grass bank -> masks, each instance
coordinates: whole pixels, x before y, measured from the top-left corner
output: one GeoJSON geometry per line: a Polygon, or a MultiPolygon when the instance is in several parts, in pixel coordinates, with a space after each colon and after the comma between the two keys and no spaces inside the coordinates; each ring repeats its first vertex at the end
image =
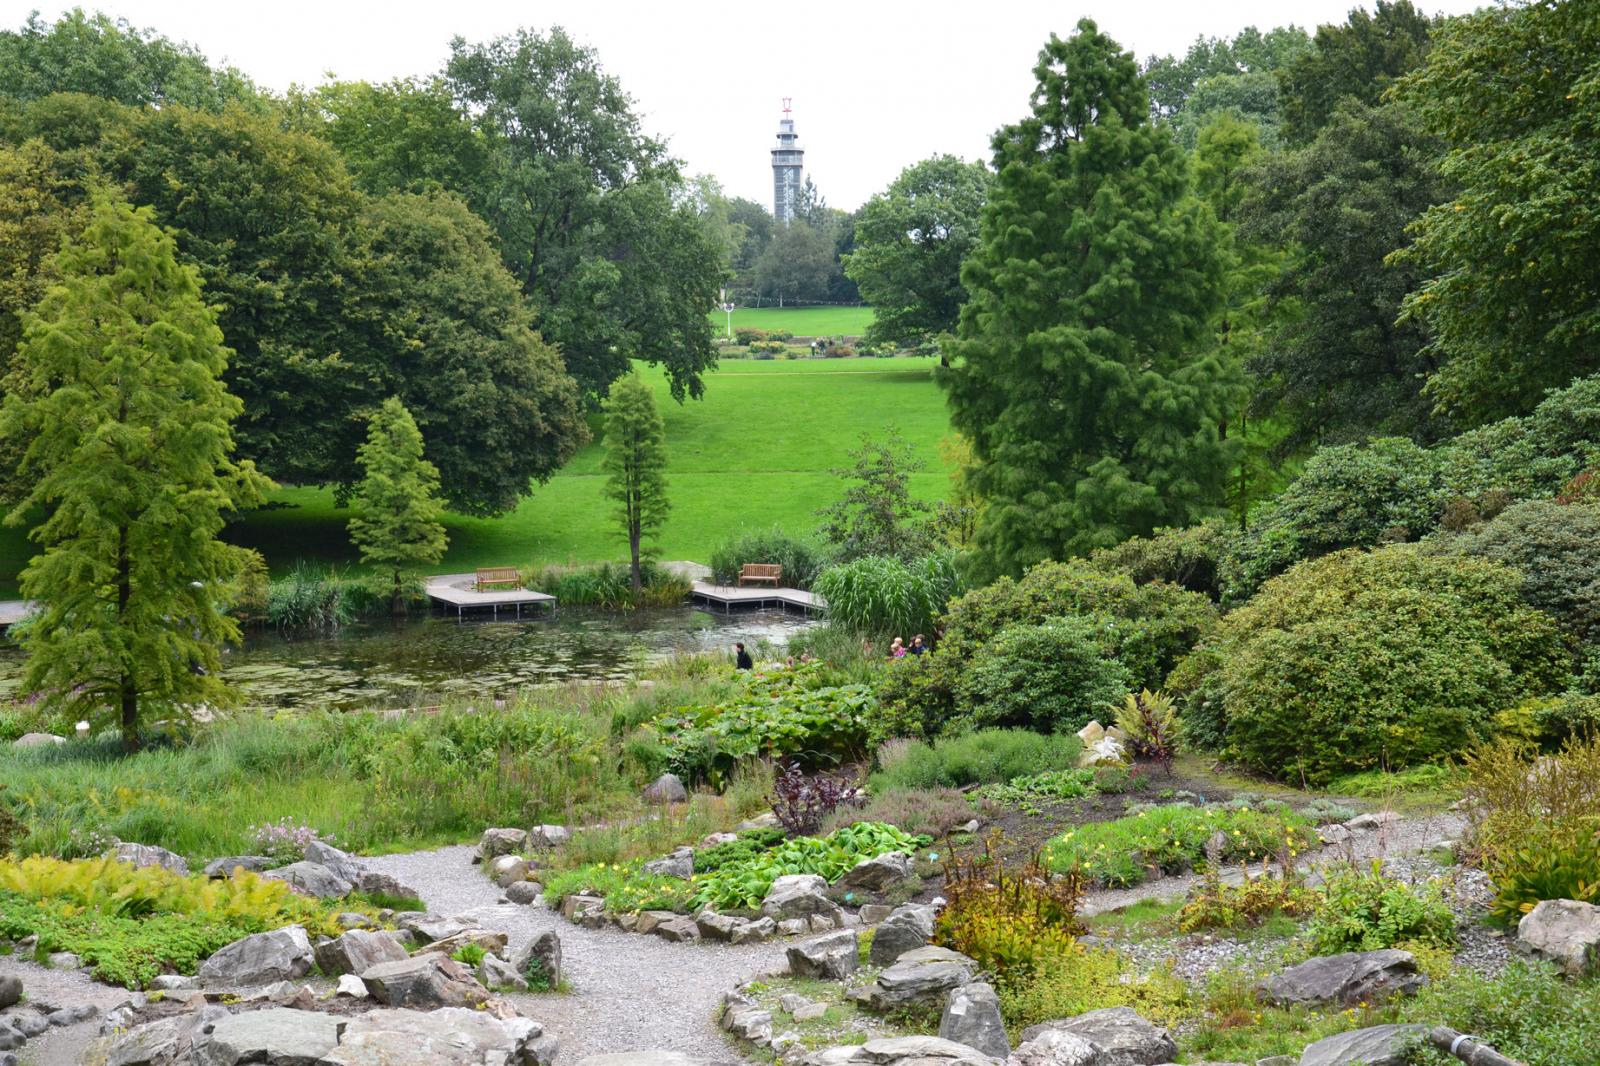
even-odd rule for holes
{"type": "MultiPolygon", "coordinates": [[[[871,307],[815,307],[793,308],[764,307],[760,308],[738,308],[732,312],[732,329],[744,327],[776,331],[787,331],[797,336],[862,336],[873,321],[874,313],[871,307]]],[[[725,312],[713,311],[710,315],[716,337],[725,336],[730,316],[725,312]]]]}

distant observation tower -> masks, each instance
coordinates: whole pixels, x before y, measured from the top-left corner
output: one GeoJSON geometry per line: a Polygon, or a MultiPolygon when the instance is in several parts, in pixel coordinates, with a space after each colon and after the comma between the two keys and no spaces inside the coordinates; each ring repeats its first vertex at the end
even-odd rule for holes
{"type": "Polygon", "coordinates": [[[786,97],[782,99],[782,117],[779,123],[776,146],[771,150],[773,175],[773,215],[779,223],[787,224],[794,218],[796,200],[802,183],[804,151],[799,145],[791,113],[792,98],[786,97]]]}

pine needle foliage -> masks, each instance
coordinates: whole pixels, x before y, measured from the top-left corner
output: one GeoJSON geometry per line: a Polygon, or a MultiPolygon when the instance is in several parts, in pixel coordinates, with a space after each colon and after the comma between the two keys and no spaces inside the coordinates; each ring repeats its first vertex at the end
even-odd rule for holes
{"type": "Polygon", "coordinates": [[[238,624],[223,610],[249,554],[218,540],[225,513],[257,504],[270,483],[248,461],[234,462],[231,424],[242,408],[220,380],[229,358],[213,309],[202,300],[197,271],[177,262],[173,238],[155,224],[152,213],[99,193],[84,235],[65,244],[57,259],[60,279],[27,317],[18,359],[19,386],[0,407],[0,435],[27,443],[19,471],[32,488],[5,520],[14,526],[37,521],[29,536],[42,547],[21,575],[22,594],[40,604],[40,616],[23,637],[28,654],[23,688],[39,694],[49,709],[119,724],[125,748],[137,748],[141,718],[149,711],[180,719],[195,705],[226,705],[231,695],[220,679],[220,645],[238,638],[238,624]]]}
{"type": "Polygon", "coordinates": [[[354,498],[360,512],[347,523],[351,539],[360,549],[362,561],[376,570],[379,582],[397,614],[403,610],[406,596],[416,586],[419,566],[438,562],[447,547],[447,534],[441,521],[442,505],[438,497],[440,478],[437,468],[424,457],[424,441],[414,419],[398,397],[391,397],[370,417],[367,441],[359,448],[358,461],[364,472],[354,498]]]}
{"type": "Polygon", "coordinates": [[[664,425],[649,387],[636,371],[615,382],[604,404],[604,468],[608,475],[604,493],[617,504],[617,516],[629,541],[632,590],[636,607],[643,599],[642,563],[649,553],[643,541],[658,532],[670,509],[665,482],[666,451],[664,425]]]}

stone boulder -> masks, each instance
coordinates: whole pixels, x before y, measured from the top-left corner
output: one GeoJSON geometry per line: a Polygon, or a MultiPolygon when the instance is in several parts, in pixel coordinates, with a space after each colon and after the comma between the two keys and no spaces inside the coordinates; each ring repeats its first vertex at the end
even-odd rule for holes
{"type": "Polygon", "coordinates": [[[1259,1000],[1281,1006],[1337,1003],[1348,1006],[1364,1002],[1374,1002],[1396,995],[1414,995],[1428,980],[1418,972],[1416,960],[1410,952],[1394,949],[1376,951],[1347,953],[1312,958],[1260,982],[1255,989],[1259,1000]]]}
{"type": "Polygon", "coordinates": [[[30,732],[22,735],[12,742],[12,747],[19,750],[60,745],[66,743],[66,739],[58,735],[39,732],[30,732]]]}
{"type": "Polygon", "coordinates": [[[534,905],[540,902],[544,887],[538,882],[522,880],[506,886],[505,891],[506,898],[509,902],[520,905],[534,905]]]}
{"type": "Polygon", "coordinates": [[[774,881],[762,902],[761,910],[764,915],[778,921],[790,919],[808,919],[815,914],[827,917],[837,925],[843,925],[843,912],[839,905],[826,896],[827,883],[821,876],[802,874],[781,876],[774,881]]]}
{"type": "Polygon", "coordinates": [[[1410,1060],[1410,1050],[1427,1032],[1427,1026],[1407,1024],[1387,1024],[1336,1034],[1318,1041],[1305,1048],[1299,1061],[1299,1066],[1405,1066],[1410,1060]]]}
{"type": "Polygon", "coordinates": [[[311,971],[313,963],[313,951],[305,929],[297,924],[245,937],[221,948],[199,967],[198,976],[204,985],[253,985],[298,979],[311,971]]]}
{"type": "Polygon", "coordinates": [[[424,1013],[407,1010],[375,1010],[349,1020],[337,1047],[325,1056],[316,1066],[547,1066],[555,1057],[558,1043],[535,1022],[524,1018],[499,1019],[488,1012],[451,1007],[424,1013]]]}
{"type": "Polygon", "coordinates": [[[1519,920],[1515,945],[1520,952],[1556,963],[1564,973],[1576,977],[1600,973],[1600,907],[1579,900],[1543,900],[1519,920]]]}
{"type": "Polygon", "coordinates": [[[466,930],[478,927],[478,921],[463,917],[447,917],[431,913],[401,916],[396,923],[403,929],[410,931],[418,945],[425,945],[457,934],[466,930]]]}
{"type": "Polygon", "coordinates": [[[886,891],[910,878],[912,871],[911,857],[903,852],[894,851],[862,861],[844,875],[840,882],[844,887],[879,892],[886,891]]]}
{"type": "Polygon", "coordinates": [[[926,946],[931,939],[934,931],[935,913],[931,906],[908,904],[894,909],[876,930],[869,951],[869,961],[875,966],[889,966],[905,953],[926,946]]]}
{"type": "Polygon", "coordinates": [[[486,862],[500,856],[514,853],[523,849],[528,842],[529,835],[527,831],[515,828],[490,828],[483,832],[478,847],[478,854],[481,860],[486,862]]]}
{"type": "Polygon", "coordinates": [[[806,1057],[803,1061],[808,1066],[937,1066],[1002,1066],[1001,1061],[990,1057],[969,1046],[934,1036],[917,1035],[872,1039],[861,1045],[829,1049],[806,1057]]]}
{"type": "Polygon", "coordinates": [[[263,873],[273,867],[275,861],[268,856],[250,855],[224,857],[213,860],[204,867],[204,874],[210,879],[225,879],[231,877],[238,868],[253,873],[263,873]]]}
{"type": "Polygon", "coordinates": [[[12,975],[0,976],[0,1009],[8,1008],[20,1002],[23,992],[22,982],[19,977],[12,975]]]}
{"type": "Polygon", "coordinates": [[[402,960],[380,963],[359,974],[372,997],[386,1006],[428,1011],[441,1007],[480,1007],[488,1000],[487,993],[463,965],[443,954],[427,953],[402,960]]]}
{"type": "Polygon", "coordinates": [[[502,855],[489,860],[486,868],[488,877],[499,887],[506,888],[512,884],[526,879],[529,868],[527,861],[515,855],[502,855]]]}
{"type": "Polygon", "coordinates": [[[353,856],[324,841],[314,840],[306,846],[302,857],[304,861],[315,863],[331,870],[342,879],[349,881],[353,884],[359,881],[365,870],[364,865],[353,856]]]}
{"type": "Polygon", "coordinates": [[[357,975],[350,973],[345,973],[338,978],[335,994],[338,996],[356,999],[366,999],[369,995],[364,982],[357,975]]]}
{"type": "Polygon", "coordinates": [[[1327,845],[1336,845],[1346,843],[1352,839],[1353,835],[1352,831],[1344,825],[1336,823],[1319,827],[1317,831],[1320,843],[1327,845]]]}
{"type": "Polygon", "coordinates": [[[465,947],[472,945],[482,948],[485,952],[504,956],[508,938],[506,933],[479,927],[472,927],[431,942],[419,949],[419,953],[441,953],[447,955],[453,955],[465,947]]]}
{"type": "Polygon", "coordinates": [[[304,860],[268,871],[261,875],[264,879],[284,882],[300,894],[322,899],[343,897],[355,888],[354,882],[344,878],[328,867],[317,863],[304,860]]]}
{"type": "Polygon", "coordinates": [[[1097,742],[1106,736],[1106,729],[1096,720],[1092,720],[1082,728],[1076,734],[1085,748],[1097,742]]]}
{"type": "Polygon", "coordinates": [[[773,1035],[773,1020],[770,1012],[740,998],[730,1000],[725,1004],[721,1019],[722,1029],[740,1038],[762,1046],[770,1045],[773,1035]]]}
{"type": "Polygon", "coordinates": [[[525,977],[534,973],[542,973],[551,991],[561,984],[564,975],[561,942],[554,930],[547,930],[534,937],[515,960],[515,969],[525,977]]]}
{"type": "Polygon", "coordinates": [[[352,930],[334,939],[317,945],[314,952],[317,965],[325,975],[359,974],[380,963],[400,961],[409,957],[407,950],[391,933],[380,931],[352,930]]]}
{"type": "Polygon", "coordinates": [[[138,1026],[115,1037],[106,1052],[105,1066],[167,1066],[184,1060],[193,1061],[189,1054],[195,1040],[206,1026],[212,1025],[229,1016],[225,1008],[210,1005],[195,1013],[165,1018],[138,1026]]]}
{"type": "Polygon", "coordinates": [[[414,889],[405,885],[389,875],[368,870],[362,872],[355,885],[356,890],[370,895],[385,896],[397,899],[420,899],[420,894],[414,889]]]}
{"type": "Polygon", "coordinates": [[[729,942],[735,945],[762,942],[772,939],[776,935],[778,926],[774,920],[768,917],[762,917],[758,919],[743,919],[730,931],[729,942]]]}
{"type": "Polygon", "coordinates": [[[659,876],[664,876],[687,880],[691,878],[694,872],[693,848],[683,847],[674,851],[671,855],[645,863],[641,868],[642,873],[659,876]]]}
{"type": "Polygon", "coordinates": [[[646,802],[654,804],[666,804],[686,802],[688,798],[688,793],[681,779],[676,774],[664,773],[643,790],[642,797],[646,802]]]}
{"type": "Polygon", "coordinates": [[[1047,1030],[1030,1039],[1024,1041],[1006,1060],[1008,1066],[1097,1066],[1103,1050],[1096,1044],[1080,1036],[1061,1030],[1047,1030]]]}
{"type": "Polygon", "coordinates": [[[1342,824],[1351,831],[1368,831],[1377,829],[1399,820],[1399,815],[1392,811],[1382,811],[1362,814],[1350,819],[1342,824]]]}
{"type": "Polygon", "coordinates": [[[247,1063],[263,1063],[272,1066],[316,1066],[338,1043],[341,1018],[320,1012],[280,1008],[234,1013],[217,1021],[208,1034],[195,1039],[194,1060],[197,1066],[236,1066],[247,1063]]]}
{"type": "Polygon", "coordinates": [[[654,935],[672,942],[698,942],[700,938],[699,926],[695,918],[683,914],[659,923],[651,931],[654,935]]]}
{"type": "Polygon", "coordinates": [[[1047,1031],[1060,1031],[1079,1037],[1101,1048],[1100,1056],[1095,1060],[1095,1066],[1156,1066],[1174,1061],[1177,1056],[1177,1045],[1167,1029],[1156,1026],[1128,1007],[1113,1007],[1088,1012],[1069,1018],[1051,1021],[1024,1029],[1021,1040],[1026,1044],[1047,1031]]]}
{"type": "Polygon", "coordinates": [[[588,916],[597,914],[603,917],[605,905],[604,897],[585,895],[568,895],[561,900],[561,914],[568,920],[575,923],[580,923],[588,916]]]}
{"type": "Polygon", "coordinates": [[[477,968],[476,975],[480,983],[490,990],[505,989],[524,992],[529,990],[529,982],[509,963],[497,955],[491,953],[485,955],[477,968]]]}
{"type": "Polygon", "coordinates": [[[527,844],[532,848],[545,849],[553,849],[565,844],[570,840],[572,835],[570,830],[564,826],[556,825],[541,825],[533,828],[528,834],[527,844]]]}
{"type": "Polygon", "coordinates": [[[177,874],[187,876],[189,872],[187,861],[182,857],[166,849],[156,846],[124,842],[116,845],[110,854],[119,862],[128,864],[138,868],[159,866],[177,874]]]}
{"type": "Polygon", "coordinates": [[[989,983],[978,982],[954,988],[948,995],[938,1034],[940,1038],[965,1045],[993,1058],[1003,1059],[1011,1052],[1001,1013],[997,994],[989,983]]]}
{"type": "Polygon", "coordinates": [[[786,952],[790,974],[795,976],[837,980],[842,980],[860,967],[859,934],[852,929],[828,935],[789,947],[786,952]]]}
{"type": "Polygon", "coordinates": [[[941,1005],[949,991],[972,982],[977,969],[975,961],[960,953],[936,946],[927,946],[901,954],[894,964],[883,970],[872,984],[850,991],[850,996],[876,1010],[885,1011],[909,1005],[932,1006],[941,1005]]]}

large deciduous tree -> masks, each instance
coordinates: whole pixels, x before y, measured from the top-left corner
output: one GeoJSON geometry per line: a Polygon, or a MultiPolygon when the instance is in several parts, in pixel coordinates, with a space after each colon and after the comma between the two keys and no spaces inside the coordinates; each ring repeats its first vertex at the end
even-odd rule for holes
{"type": "Polygon", "coordinates": [[[27,440],[22,472],[35,480],[28,495],[5,519],[13,525],[43,515],[30,535],[42,548],[21,574],[22,593],[41,605],[24,638],[29,657],[23,684],[54,708],[118,724],[126,748],[139,746],[141,719],[152,709],[179,718],[198,705],[226,703],[230,695],[220,678],[220,646],[239,635],[223,604],[249,553],[217,540],[227,512],[257,504],[268,484],[249,462],[234,462],[231,423],[242,407],[221,382],[228,355],[212,309],[202,299],[196,270],[178,264],[173,240],[154,224],[152,212],[102,197],[84,233],[60,252],[60,277],[28,319],[18,362],[28,384],[0,407],[0,434],[27,440]]]}
{"type": "Polygon", "coordinates": [[[334,145],[363,190],[374,194],[442,187],[456,192],[481,210],[489,191],[489,154],[483,135],[473,127],[470,117],[459,111],[444,80],[410,78],[375,85],[365,82],[331,82],[300,98],[298,102],[313,115],[308,127],[334,145]]]}
{"type": "Polygon", "coordinates": [[[996,181],[984,218],[982,239],[962,274],[972,298],[963,310],[950,368],[941,373],[956,428],[971,439],[977,462],[973,481],[989,503],[978,539],[980,568],[1013,574],[1041,560],[1082,553],[1164,525],[1184,525],[1220,506],[1233,451],[1218,429],[1238,398],[1238,374],[1216,352],[1208,334],[1222,297],[1224,265],[1215,215],[1192,192],[1188,165],[1167,129],[1151,125],[1148,98],[1132,57],[1085,19],[1067,41],[1052,37],[1038,58],[1032,114],[994,136],[996,181]]]}
{"type": "Polygon", "coordinates": [[[394,614],[403,612],[406,597],[417,584],[419,566],[438,562],[447,547],[447,533],[441,521],[442,507],[438,499],[439,471],[423,457],[424,443],[415,421],[398,397],[391,397],[370,417],[367,440],[360,447],[358,460],[363,476],[355,491],[356,514],[348,522],[349,535],[360,551],[362,561],[376,570],[377,584],[390,598],[394,614]]]}
{"type": "Polygon", "coordinates": [[[524,29],[479,45],[455,39],[445,77],[461,109],[472,115],[490,150],[490,187],[479,206],[498,233],[506,263],[538,310],[543,328],[585,390],[598,396],[637,359],[665,366],[675,399],[703,394],[702,375],[715,361],[708,310],[715,305],[722,276],[722,251],[700,223],[674,162],[660,142],[643,134],[631,100],[615,77],[604,73],[595,53],[557,28],[544,35],[524,29]]]}
{"type": "Polygon", "coordinates": [[[1371,13],[1360,7],[1351,10],[1345,23],[1320,25],[1313,39],[1313,47],[1279,70],[1280,100],[1286,138],[1293,143],[1308,143],[1332,119],[1341,102],[1352,98],[1369,106],[1378,104],[1396,80],[1421,65],[1427,55],[1433,23],[1408,0],[1377,0],[1371,13]]]}
{"type": "Polygon", "coordinates": [[[981,216],[993,175],[982,162],[968,163],[954,156],[941,155],[916,163],[902,171],[884,192],[871,198],[863,207],[855,231],[856,249],[845,262],[845,271],[859,286],[862,298],[875,309],[869,339],[913,345],[954,330],[961,306],[968,296],[960,280],[961,262],[977,243],[981,216]]]}
{"type": "Polygon", "coordinates": [[[1418,109],[1427,128],[1446,143],[1442,171],[1458,192],[1429,211],[1417,226],[1414,262],[1428,278],[1408,302],[1408,312],[1431,330],[1441,367],[1427,387],[1433,399],[1465,422],[1476,423],[1530,410],[1545,392],[1600,369],[1600,121],[1600,20],[1592,3],[1540,3],[1493,7],[1445,26],[1426,65],[1401,85],[1400,96],[1418,109]]]}
{"type": "Polygon", "coordinates": [[[642,601],[643,583],[642,565],[649,552],[645,540],[658,532],[670,509],[665,480],[666,453],[664,425],[650,388],[636,371],[616,381],[604,403],[604,468],[607,474],[604,493],[617,504],[617,516],[629,542],[632,589],[636,605],[642,601]]]}

